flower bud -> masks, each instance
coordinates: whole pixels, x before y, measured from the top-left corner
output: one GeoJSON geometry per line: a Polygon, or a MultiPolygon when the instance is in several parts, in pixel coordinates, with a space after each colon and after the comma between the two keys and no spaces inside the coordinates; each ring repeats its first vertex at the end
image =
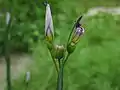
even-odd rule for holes
{"type": "Polygon", "coordinates": [[[67,46],[67,51],[69,54],[73,52],[75,50],[76,46],[74,43],[69,43],[67,46]]]}
{"type": "Polygon", "coordinates": [[[7,12],[6,15],[6,24],[8,25],[11,17],[9,12],[7,12]]]}
{"type": "Polygon", "coordinates": [[[67,49],[68,53],[72,53],[74,50],[76,46],[76,45],[80,39],[80,36],[84,34],[84,29],[79,22],[81,20],[82,16],[77,20],[77,21],[74,26],[73,30],[69,37],[72,37],[68,39],[71,39],[67,41],[69,41],[67,47],[67,49]]]}
{"type": "Polygon", "coordinates": [[[81,35],[83,35],[84,31],[84,28],[80,26],[78,28],[77,26],[72,36],[71,43],[77,44],[79,40],[81,35]]]}
{"type": "Polygon", "coordinates": [[[30,80],[31,75],[29,71],[27,72],[26,73],[26,80],[25,80],[27,84],[30,80]]]}
{"type": "Polygon", "coordinates": [[[54,35],[53,24],[51,12],[50,5],[48,4],[46,4],[46,10],[45,23],[45,37],[47,41],[51,43],[53,41],[54,35]]]}
{"type": "Polygon", "coordinates": [[[55,59],[58,59],[59,60],[63,58],[65,53],[65,49],[63,45],[59,46],[61,45],[56,45],[55,48],[55,59]]]}

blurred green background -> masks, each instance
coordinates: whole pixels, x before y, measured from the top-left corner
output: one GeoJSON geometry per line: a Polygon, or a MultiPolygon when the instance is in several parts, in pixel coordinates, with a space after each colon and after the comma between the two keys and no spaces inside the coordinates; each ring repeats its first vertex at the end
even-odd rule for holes
{"type": "MultiPolygon", "coordinates": [[[[105,13],[98,13],[97,15],[90,17],[83,17],[82,23],[85,30],[85,34],[81,39],[74,53],[70,57],[65,67],[64,76],[64,90],[120,90],[120,53],[120,15],[113,15],[105,13]]],[[[0,53],[2,56],[3,52],[4,30],[6,25],[5,24],[5,12],[11,9],[15,18],[13,25],[11,29],[11,53],[17,53],[15,52],[22,53],[20,52],[32,53],[33,60],[27,68],[31,73],[32,75],[30,83],[28,90],[56,90],[56,81],[57,75],[51,58],[44,41],[44,30],[45,8],[42,3],[45,0],[0,0],[0,9],[2,14],[0,17],[0,53]]],[[[66,43],[68,37],[73,25],[75,20],[81,15],[84,15],[90,8],[102,6],[107,7],[120,7],[120,0],[58,0],[48,0],[49,4],[50,2],[52,12],[56,39],[56,44],[62,44],[66,43]]],[[[25,86],[23,82],[24,80],[24,71],[17,80],[12,80],[13,84],[12,83],[13,89],[11,90],[25,90],[25,86]]]]}

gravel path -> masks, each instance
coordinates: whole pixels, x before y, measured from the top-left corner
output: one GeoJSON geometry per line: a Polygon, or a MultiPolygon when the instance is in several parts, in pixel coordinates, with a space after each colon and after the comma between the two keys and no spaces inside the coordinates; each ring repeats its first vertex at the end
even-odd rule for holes
{"type": "MultiPolygon", "coordinates": [[[[30,55],[23,54],[19,55],[15,54],[17,55],[11,55],[11,63],[12,63],[11,67],[12,79],[15,78],[17,78],[21,72],[25,71],[26,66],[28,66],[29,62],[30,64],[31,59],[30,55]]],[[[6,78],[5,80],[6,74],[5,76],[6,71],[6,67],[4,58],[2,57],[0,57],[0,90],[4,90],[5,82],[6,78]]]]}
{"type": "Polygon", "coordinates": [[[97,15],[98,14],[100,13],[98,12],[110,13],[108,14],[116,15],[120,15],[120,7],[97,7],[93,8],[90,8],[87,13],[86,12],[84,16],[88,16],[88,17],[97,15]]]}

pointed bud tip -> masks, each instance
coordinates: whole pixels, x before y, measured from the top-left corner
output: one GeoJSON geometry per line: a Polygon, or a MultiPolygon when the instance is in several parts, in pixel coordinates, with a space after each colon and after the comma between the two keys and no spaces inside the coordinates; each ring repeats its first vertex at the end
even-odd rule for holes
{"type": "Polygon", "coordinates": [[[45,6],[47,6],[48,2],[49,1],[44,1],[43,4],[45,6]]]}
{"type": "Polygon", "coordinates": [[[6,24],[8,25],[11,17],[9,12],[7,12],[6,15],[6,24]]]}
{"type": "Polygon", "coordinates": [[[26,82],[29,82],[31,75],[32,74],[28,71],[27,73],[26,71],[26,82]]]}
{"type": "Polygon", "coordinates": [[[76,23],[79,23],[83,16],[81,16],[78,18],[76,23]]]}

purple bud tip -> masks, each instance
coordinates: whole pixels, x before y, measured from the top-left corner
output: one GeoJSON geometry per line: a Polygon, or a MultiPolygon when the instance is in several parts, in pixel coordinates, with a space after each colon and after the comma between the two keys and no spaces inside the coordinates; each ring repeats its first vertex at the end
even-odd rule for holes
{"type": "Polygon", "coordinates": [[[81,26],[80,21],[81,20],[83,16],[80,16],[76,22],[76,26],[75,24],[76,28],[81,26]]]}
{"type": "Polygon", "coordinates": [[[79,36],[83,34],[84,33],[84,29],[82,27],[78,27],[76,30],[76,36],[79,36]]]}
{"type": "Polygon", "coordinates": [[[83,16],[80,16],[77,21],[76,23],[79,23],[83,16]]]}

